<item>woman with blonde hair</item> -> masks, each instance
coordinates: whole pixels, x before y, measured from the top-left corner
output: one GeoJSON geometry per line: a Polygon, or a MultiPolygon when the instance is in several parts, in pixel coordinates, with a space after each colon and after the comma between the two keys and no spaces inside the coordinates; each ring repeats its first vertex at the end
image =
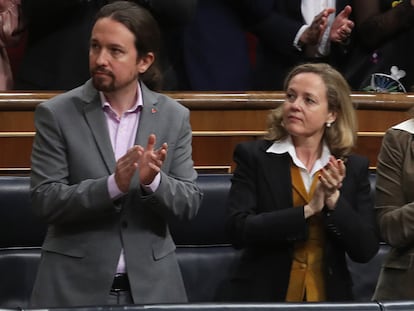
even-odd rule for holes
{"type": "Polygon", "coordinates": [[[376,254],[379,246],[370,190],[368,159],[351,153],[356,141],[357,122],[348,84],[339,72],[327,64],[302,64],[292,69],[285,81],[286,97],[284,103],[270,114],[268,132],[265,139],[242,143],[237,146],[234,153],[235,169],[227,205],[228,211],[228,229],[235,247],[242,249],[242,258],[232,281],[230,299],[242,301],[321,301],[352,300],[351,279],[346,263],[346,254],[356,262],[367,262],[376,254]]]}

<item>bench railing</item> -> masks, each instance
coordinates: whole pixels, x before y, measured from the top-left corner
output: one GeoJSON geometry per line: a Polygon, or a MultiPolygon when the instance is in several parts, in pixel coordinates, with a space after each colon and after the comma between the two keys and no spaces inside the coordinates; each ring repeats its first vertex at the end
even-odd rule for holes
{"type": "MultiPolygon", "coordinates": [[[[267,115],[269,111],[284,102],[284,92],[166,92],[166,94],[174,98],[189,109],[191,113],[190,118],[193,131],[193,157],[196,169],[202,172],[231,172],[234,168],[232,156],[235,145],[242,141],[260,139],[265,132],[267,115]]],[[[35,133],[33,115],[35,109],[38,104],[60,93],[56,92],[0,92],[0,174],[27,174],[30,170],[30,156],[33,139],[35,133]]],[[[414,94],[391,93],[353,93],[352,97],[357,113],[359,122],[358,141],[354,151],[368,157],[372,168],[376,167],[377,156],[384,133],[391,126],[409,118],[408,112],[414,103],[414,94]]]]}

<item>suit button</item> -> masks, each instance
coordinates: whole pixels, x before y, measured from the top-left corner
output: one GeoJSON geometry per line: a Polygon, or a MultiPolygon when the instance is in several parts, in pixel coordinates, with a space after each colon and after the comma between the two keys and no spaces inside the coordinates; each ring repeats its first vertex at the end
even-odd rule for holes
{"type": "Polygon", "coordinates": [[[128,227],[128,222],[126,221],[122,221],[121,224],[122,228],[124,228],[124,229],[128,227]]]}

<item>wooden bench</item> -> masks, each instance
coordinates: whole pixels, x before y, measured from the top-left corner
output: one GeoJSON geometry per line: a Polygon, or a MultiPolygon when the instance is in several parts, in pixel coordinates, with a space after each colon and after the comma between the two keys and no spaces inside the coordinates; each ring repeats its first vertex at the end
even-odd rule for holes
{"type": "MultiPolygon", "coordinates": [[[[168,92],[168,94],[190,109],[191,113],[190,119],[193,131],[193,157],[196,169],[202,172],[232,172],[234,168],[232,157],[233,150],[236,144],[242,141],[260,138],[265,133],[266,123],[266,117],[270,109],[277,107],[283,102],[284,92],[168,92]]],[[[35,133],[33,115],[36,105],[58,94],[54,92],[1,92],[0,100],[0,174],[7,175],[11,174],[26,175],[30,169],[30,156],[33,137],[35,133]]],[[[414,94],[353,93],[352,98],[356,108],[359,122],[358,140],[355,151],[368,157],[372,168],[376,167],[377,156],[383,135],[386,129],[408,118],[408,110],[414,105],[414,94]]]]}

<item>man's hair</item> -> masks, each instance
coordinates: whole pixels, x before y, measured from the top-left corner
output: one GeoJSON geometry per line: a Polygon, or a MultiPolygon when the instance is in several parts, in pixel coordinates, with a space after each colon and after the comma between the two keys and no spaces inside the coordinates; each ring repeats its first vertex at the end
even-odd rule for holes
{"type": "Polygon", "coordinates": [[[122,24],[132,32],[135,38],[135,45],[137,52],[138,58],[146,55],[147,53],[152,52],[155,57],[154,63],[150,66],[146,72],[140,75],[140,79],[151,89],[158,90],[162,87],[162,75],[158,66],[158,57],[160,46],[160,30],[157,22],[148,10],[130,1],[115,1],[104,6],[99,10],[95,18],[95,22],[98,20],[106,17],[116,21],[122,24]]]}

